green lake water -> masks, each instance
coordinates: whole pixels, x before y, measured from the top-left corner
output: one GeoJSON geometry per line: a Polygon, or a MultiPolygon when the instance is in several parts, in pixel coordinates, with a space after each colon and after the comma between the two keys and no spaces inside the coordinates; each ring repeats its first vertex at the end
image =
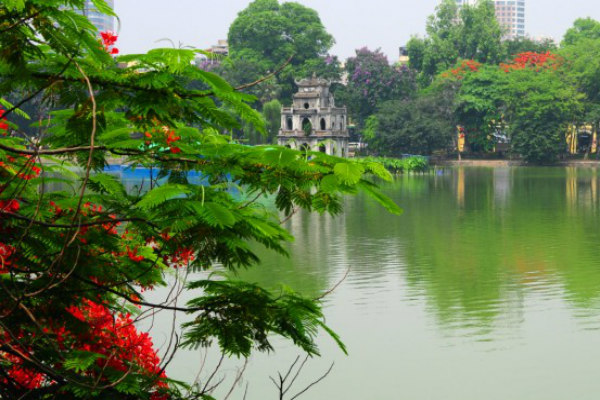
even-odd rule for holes
{"type": "MultiPolygon", "coordinates": [[[[274,287],[282,282],[297,290],[315,296],[334,286],[349,270],[347,277],[325,301],[326,322],[340,334],[350,353],[346,357],[326,335],[319,339],[323,357],[309,361],[295,386],[298,391],[336,362],[331,374],[299,399],[517,400],[522,399],[597,399],[600,395],[600,214],[600,172],[595,169],[553,168],[460,168],[398,178],[395,182],[383,185],[383,190],[406,210],[402,216],[392,216],[363,195],[346,199],[344,214],[334,217],[304,213],[296,215],[286,224],[297,240],[290,246],[290,259],[262,252],[262,266],[243,273],[244,278],[274,287]]],[[[276,392],[268,377],[284,371],[299,353],[290,345],[278,340],[277,352],[268,356],[256,355],[250,360],[244,382],[249,381],[247,400],[277,399],[276,392]]],[[[193,352],[182,352],[176,357],[168,372],[176,378],[193,379],[204,356],[193,352]]],[[[232,377],[241,362],[227,362],[222,376],[232,377]]],[[[231,398],[243,399],[244,383],[231,398]]],[[[216,363],[217,355],[208,353],[207,364],[216,363]]]]}

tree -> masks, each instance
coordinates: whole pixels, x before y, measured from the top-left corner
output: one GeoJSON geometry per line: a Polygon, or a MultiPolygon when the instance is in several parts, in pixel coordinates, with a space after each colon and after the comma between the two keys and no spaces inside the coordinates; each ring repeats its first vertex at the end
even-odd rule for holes
{"type": "Polygon", "coordinates": [[[566,61],[568,68],[566,75],[572,80],[572,84],[576,86],[579,92],[584,93],[586,96],[584,103],[585,110],[582,117],[581,123],[592,124],[597,132],[600,125],[600,35],[600,23],[589,19],[576,21],[574,27],[568,30],[559,53],[566,61]]]}
{"type": "Polygon", "coordinates": [[[280,129],[281,125],[281,112],[282,106],[280,102],[276,100],[272,100],[271,102],[264,104],[262,113],[264,117],[266,122],[267,138],[267,143],[272,143],[276,142],[276,138],[280,129]]]}
{"type": "Polygon", "coordinates": [[[288,102],[294,91],[294,79],[312,75],[326,60],[328,50],[334,45],[334,39],[325,29],[316,11],[297,3],[291,2],[279,4],[278,0],[255,0],[245,9],[240,12],[230,27],[228,35],[230,50],[230,57],[236,62],[243,60],[262,66],[256,73],[261,74],[275,70],[293,56],[289,66],[278,76],[277,81],[281,88],[281,98],[288,102]]]}
{"type": "MultiPolygon", "coordinates": [[[[199,51],[190,49],[154,49],[147,53],[113,57],[113,47],[106,48],[95,36],[93,24],[71,9],[84,7],[84,0],[4,0],[0,6],[0,97],[4,108],[0,115],[0,395],[7,399],[211,399],[208,389],[167,379],[164,368],[177,348],[207,346],[214,342],[225,355],[246,357],[253,351],[272,351],[271,336],[281,335],[309,354],[319,354],[313,338],[322,327],[343,347],[337,336],[325,324],[320,303],[286,289],[273,293],[252,283],[214,273],[253,266],[260,262],[248,243],[253,242],[285,254],[284,244],[292,238],[279,221],[300,209],[337,214],[341,211],[341,195],[363,189],[392,212],[400,212],[396,205],[380,193],[367,177],[372,173],[389,180],[389,174],[378,164],[354,162],[311,152],[307,154],[275,146],[244,146],[233,141],[228,133],[241,127],[241,120],[264,131],[264,119],[250,105],[256,99],[237,90],[215,74],[191,66],[199,51]],[[158,354],[150,337],[134,325],[140,318],[161,310],[191,315],[182,336],[174,335],[168,354],[158,354]],[[157,169],[165,179],[131,193],[113,176],[102,171],[112,157],[132,167],[157,169]],[[40,136],[25,135],[13,118],[38,93],[45,103],[61,107],[40,119],[40,136]],[[177,304],[171,296],[163,302],[148,301],[144,292],[166,284],[166,276],[183,276],[202,271],[184,285],[194,296],[187,304],[177,304]],[[262,197],[274,198],[276,214],[256,202],[262,197]],[[61,182],[63,190],[49,190],[49,182],[61,182]],[[6,94],[26,93],[11,104],[6,94]],[[202,185],[191,184],[190,176],[201,176],[202,185]],[[193,89],[199,81],[207,89],[193,89]]],[[[103,13],[114,14],[103,0],[93,0],[94,6],[103,13]]]]}
{"type": "Polygon", "coordinates": [[[348,82],[346,86],[339,89],[336,93],[338,102],[347,106],[349,113],[361,130],[366,119],[375,113],[378,104],[388,100],[408,98],[415,90],[414,76],[409,69],[404,66],[391,66],[387,58],[379,49],[372,51],[366,48],[356,50],[356,56],[348,59],[346,63],[346,72],[348,76],[348,82]]]}
{"type": "Polygon", "coordinates": [[[567,46],[572,45],[578,42],[583,39],[600,39],[600,22],[599,22],[589,17],[587,18],[581,18],[576,20],[573,25],[565,34],[561,46],[567,46]]]}
{"type": "Polygon", "coordinates": [[[493,144],[490,134],[499,127],[509,135],[513,149],[527,161],[537,163],[551,163],[564,151],[567,126],[580,118],[582,96],[565,76],[563,62],[557,55],[550,53],[529,53],[517,54],[511,63],[501,63],[497,68],[487,67],[465,78],[462,83],[457,101],[457,114],[460,124],[465,125],[469,141],[477,144],[480,151],[493,144]]]}
{"type": "Polygon", "coordinates": [[[391,100],[381,104],[376,115],[376,132],[369,142],[369,149],[374,151],[378,154],[386,156],[399,156],[404,153],[429,155],[436,150],[447,149],[452,142],[453,136],[456,130],[456,126],[453,122],[453,118],[448,118],[446,111],[448,107],[443,96],[439,96],[435,93],[428,93],[409,100],[391,100]]]}
{"type": "Polygon", "coordinates": [[[581,97],[572,86],[565,83],[555,71],[549,70],[536,71],[530,68],[509,73],[509,84],[510,100],[508,105],[510,112],[508,120],[513,148],[528,161],[538,163],[545,163],[554,162],[565,149],[565,136],[568,125],[577,120],[581,109],[580,101],[581,97]]]}
{"type": "Polygon", "coordinates": [[[503,53],[503,47],[501,42],[502,30],[496,18],[493,2],[486,0],[479,1],[474,5],[466,4],[459,7],[454,0],[445,0],[436,8],[436,14],[429,17],[426,28],[427,36],[424,38],[412,37],[407,46],[411,67],[420,73],[420,83],[426,86],[430,84],[435,76],[449,68],[461,59],[470,59],[483,63],[495,63],[501,60],[503,53]]]}
{"type": "Polygon", "coordinates": [[[557,51],[557,46],[553,39],[549,38],[538,41],[525,37],[518,37],[504,41],[505,53],[503,61],[509,61],[513,59],[515,55],[528,52],[540,53],[553,52],[557,51]]]}
{"type": "Polygon", "coordinates": [[[466,75],[460,86],[456,100],[456,117],[466,133],[467,139],[472,151],[479,152],[491,151],[495,143],[493,134],[505,128],[506,110],[507,102],[510,95],[507,86],[507,73],[496,66],[481,66],[476,72],[466,75]]]}
{"type": "MultiPolygon", "coordinates": [[[[213,72],[221,76],[233,85],[237,86],[262,79],[264,73],[268,71],[272,71],[269,63],[264,60],[252,57],[252,55],[246,56],[246,52],[242,51],[235,57],[227,57],[213,72]]],[[[247,89],[247,93],[251,94],[256,97],[258,106],[281,97],[282,90],[282,86],[276,77],[272,77],[262,82],[247,89]]]]}

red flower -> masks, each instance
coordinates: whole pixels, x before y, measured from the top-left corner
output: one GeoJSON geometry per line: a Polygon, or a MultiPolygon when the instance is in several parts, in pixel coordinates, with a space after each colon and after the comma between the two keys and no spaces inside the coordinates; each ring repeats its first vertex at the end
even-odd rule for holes
{"type": "Polygon", "coordinates": [[[113,46],[116,42],[118,38],[119,37],[112,32],[108,31],[103,31],[105,32],[100,32],[100,34],[103,44],[108,47],[113,46]]]}
{"type": "Polygon", "coordinates": [[[9,127],[9,126],[6,122],[6,117],[4,117],[5,111],[5,110],[0,107],[0,132],[4,131],[3,134],[4,134],[8,131],[9,127]]]}
{"type": "Polygon", "coordinates": [[[100,32],[101,40],[102,44],[104,48],[109,54],[114,55],[118,54],[119,52],[118,48],[113,47],[116,42],[118,38],[118,36],[114,34],[115,33],[108,31],[104,31],[106,32],[100,32]]]}
{"type": "Polygon", "coordinates": [[[11,259],[15,252],[15,248],[7,244],[0,242],[0,274],[8,273],[8,268],[12,263],[11,259]]]}
{"type": "Polygon", "coordinates": [[[146,258],[142,255],[137,255],[137,249],[135,248],[132,250],[131,251],[128,245],[127,248],[127,254],[130,259],[135,262],[140,262],[144,260],[146,258]]]}
{"type": "Polygon", "coordinates": [[[500,67],[504,72],[508,72],[512,70],[521,70],[527,68],[534,68],[537,72],[543,68],[551,68],[556,69],[560,60],[555,54],[549,52],[543,53],[527,52],[516,54],[511,64],[500,63],[500,67]]]}
{"type": "Polygon", "coordinates": [[[9,200],[0,200],[0,211],[13,213],[19,210],[20,206],[20,204],[17,200],[13,199],[9,200]]]}

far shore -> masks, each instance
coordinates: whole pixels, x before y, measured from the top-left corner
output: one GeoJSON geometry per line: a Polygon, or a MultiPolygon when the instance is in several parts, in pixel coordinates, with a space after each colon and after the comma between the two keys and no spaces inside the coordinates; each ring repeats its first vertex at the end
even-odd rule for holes
{"type": "Polygon", "coordinates": [[[462,160],[436,159],[432,159],[429,163],[433,166],[462,166],[485,167],[503,167],[526,166],[549,166],[591,168],[600,168],[600,160],[562,160],[550,165],[539,165],[529,164],[520,160],[493,160],[471,159],[462,160]]]}

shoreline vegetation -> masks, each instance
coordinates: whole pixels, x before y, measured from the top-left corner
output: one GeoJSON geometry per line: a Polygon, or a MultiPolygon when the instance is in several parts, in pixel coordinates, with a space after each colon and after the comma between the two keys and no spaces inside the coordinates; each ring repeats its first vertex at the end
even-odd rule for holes
{"type": "MultiPolygon", "coordinates": [[[[414,156],[402,158],[378,157],[369,156],[357,158],[365,162],[376,162],[381,164],[393,174],[420,173],[426,172],[433,167],[453,167],[457,166],[478,167],[542,167],[546,166],[561,167],[596,168],[600,168],[600,160],[590,159],[586,160],[574,159],[563,160],[552,164],[545,165],[528,163],[522,160],[494,159],[465,159],[459,160],[447,158],[435,157],[414,156]]],[[[121,166],[125,165],[122,158],[106,158],[110,166],[117,165],[121,166]]],[[[53,163],[49,159],[48,163],[53,163]]]]}
{"type": "Polygon", "coordinates": [[[600,168],[600,160],[564,160],[549,164],[536,164],[528,163],[522,160],[489,159],[468,159],[458,160],[435,158],[431,158],[430,162],[430,166],[434,167],[441,166],[449,166],[486,167],[539,167],[566,167],[589,168],[600,168]]]}
{"type": "Polygon", "coordinates": [[[360,160],[367,163],[377,163],[382,165],[393,174],[416,173],[421,173],[427,171],[429,167],[429,161],[427,157],[415,155],[401,158],[381,157],[370,156],[366,157],[358,158],[360,160]]]}

